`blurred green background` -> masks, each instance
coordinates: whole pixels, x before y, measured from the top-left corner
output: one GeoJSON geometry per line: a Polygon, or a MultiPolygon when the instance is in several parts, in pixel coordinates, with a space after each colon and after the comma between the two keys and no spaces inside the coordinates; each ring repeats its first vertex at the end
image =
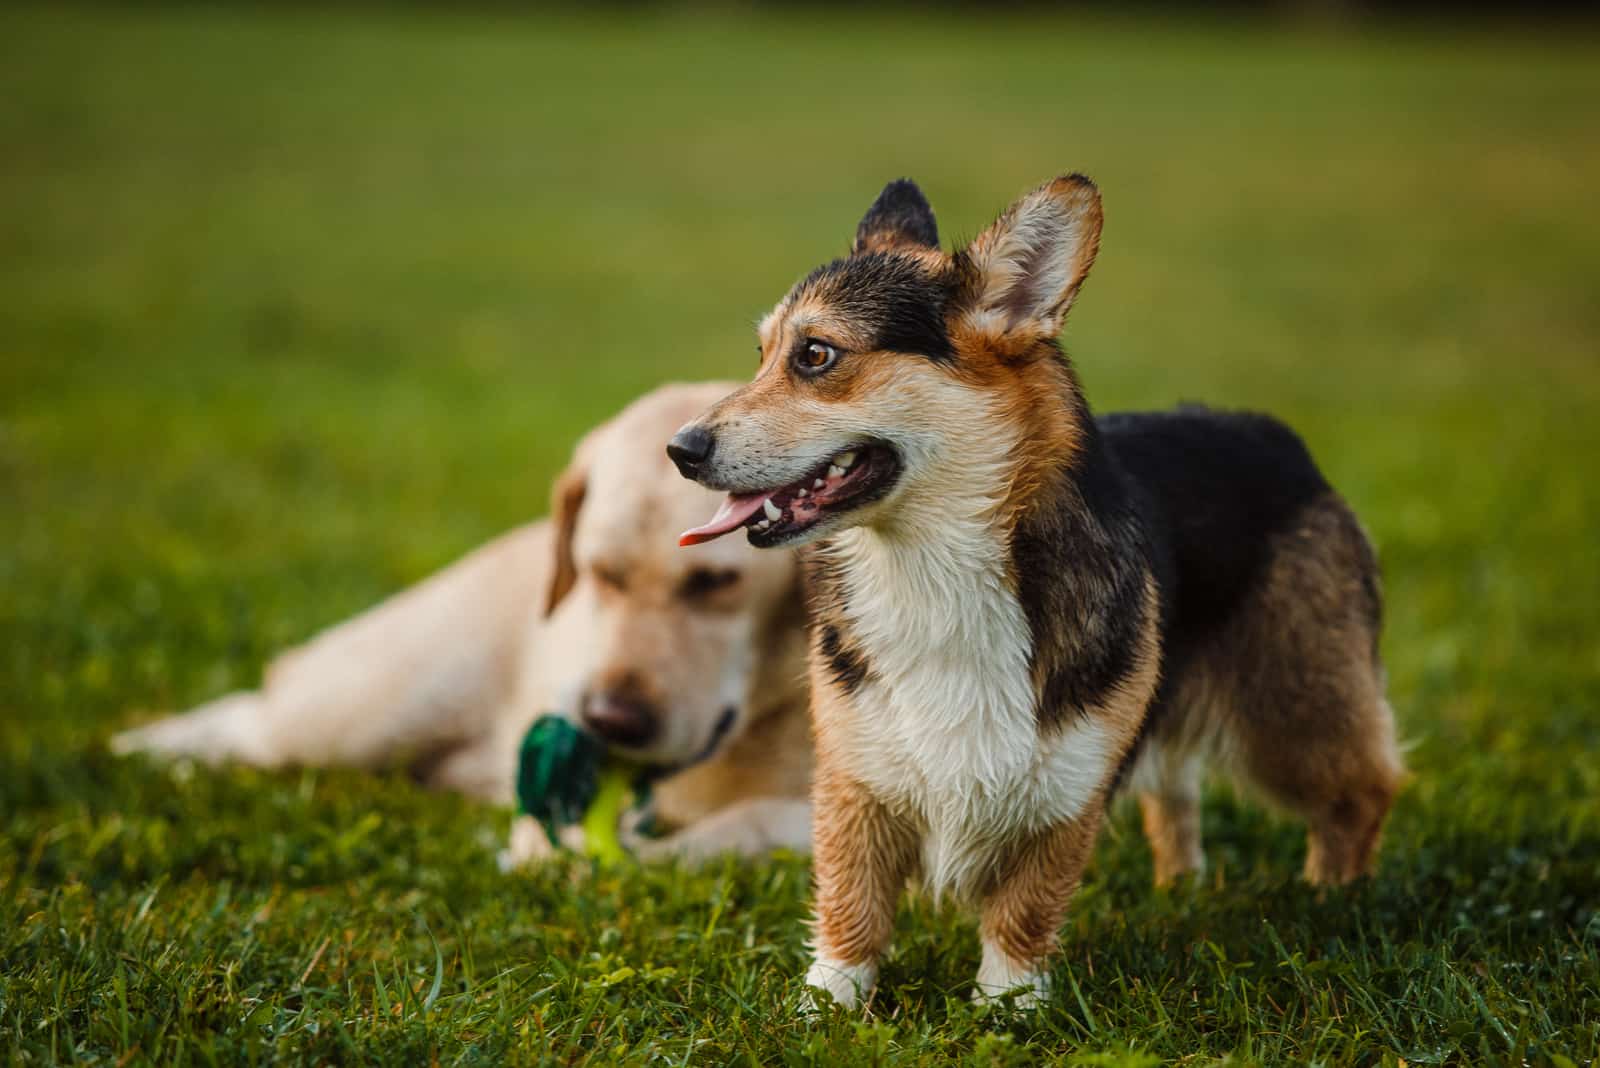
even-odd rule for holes
{"type": "MultiPolygon", "coordinates": [[[[427,1014],[351,1022],[350,999],[372,996],[365,964],[444,943],[455,1003],[463,943],[430,908],[479,919],[480,953],[541,961],[559,923],[498,945],[484,903],[506,893],[486,858],[505,816],[359,776],[169,775],[104,756],[111,729],[254,681],[263,659],[545,508],[547,485],[579,433],[659,381],[749,374],[755,321],[800,273],[845,249],[856,220],[887,178],[913,175],[930,195],[948,242],[973,235],[1019,192],[1068,169],[1092,174],[1106,195],[1104,249],[1064,337],[1100,410],[1191,400],[1271,410],[1295,424],[1372,531],[1386,568],[1391,689],[1418,776],[1398,808],[1375,895],[1409,923],[1385,969],[1355,953],[1353,987],[1399,1003],[1432,990],[1437,1011],[1354,1009],[1337,1027],[1205,987],[1233,1010],[1161,1046],[1159,1021],[1102,982],[1087,1001],[1127,1001],[1126,1017],[1067,1015],[1016,1044],[1063,1042],[1266,1059],[1596,1055],[1600,880],[1600,428],[1600,50],[1593,29],[1357,21],[1328,26],[1015,10],[1006,14],[705,9],[523,14],[498,8],[197,6],[7,8],[0,12],[0,962],[0,1047],[26,1058],[260,1054],[578,1056],[529,1036],[513,995],[471,1034],[427,1014]],[[216,971],[250,936],[181,919],[220,883],[241,902],[307,894],[246,994],[216,971]],[[323,923],[369,925],[374,945],[345,942],[359,990],[282,1002],[323,923]],[[176,895],[175,919],[135,947],[130,917],[176,895]],[[338,908],[317,895],[337,885],[364,888],[338,908]]],[[[1151,898],[1137,836],[1114,832],[1097,868],[1143,906],[1088,896],[1069,946],[1137,906],[1148,929],[1197,946],[1237,919],[1233,956],[1281,957],[1260,935],[1257,902],[1287,889],[1299,835],[1220,794],[1213,861],[1237,886],[1219,905],[1151,898]]],[[[790,880],[750,942],[777,940],[781,957],[751,963],[750,1018],[775,1012],[799,953],[804,867],[778,867],[790,880]]],[[[705,897],[763,877],[730,869],[718,877],[655,875],[672,924],[708,933],[693,953],[718,953],[705,897]]],[[[904,1055],[995,1057],[957,1006],[893,1048],[904,1055]]],[[[797,1039],[790,1018],[716,1048],[769,1062],[797,1039]]],[[[552,875],[519,890],[528,910],[585,909],[583,893],[552,875]]],[[[677,1057],[686,1031],[616,1027],[623,1060],[647,1037],[677,1057]]],[[[820,1040],[854,1056],[877,1048],[843,1025],[820,1040]]],[[[615,886],[602,892],[621,916],[644,906],[615,886]]],[[[954,990],[972,962],[935,959],[954,990]]]]}

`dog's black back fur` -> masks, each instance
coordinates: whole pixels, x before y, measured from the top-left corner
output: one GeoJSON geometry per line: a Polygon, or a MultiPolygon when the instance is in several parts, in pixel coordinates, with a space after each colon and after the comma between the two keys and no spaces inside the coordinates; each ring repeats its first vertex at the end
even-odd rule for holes
{"type": "Polygon", "coordinates": [[[1331,491],[1300,438],[1280,421],[1257,413],[1216,411],[1198,406],[1185,406],[1172,411],[1112,414],[1098,418],[1103,443],[1120,470],[1134,482],[1157,563],[1156,573],[1167,612],[1167,644],[1198,636],[1226,621],[1268,561],[1272,537],[1290,527],[1305,507],[1331,491]]]}
{"type": "MultiPolygon", "coordinates": [[[[1191,658],[1234,617],[1271,562],[1275,538],[1292,528],[1304,511],[1333,492],[1299,437],[1281,421],[1259,413],[1215,411],[1195,404],[1168,411],[1111,414],[1097,418],[1094,454],[1079,477],[1080,484],[1109,479],[1120,484],[1139,512],[1149,561],[1161,595],[1162,679],[1158,694],[1116,776],[1120,783],[1142,749],[1144,741],[1170,711],[1173,691],[1191,658]]],[[[1366,577],[1374,632],[1379,624],[1376,574],[1366,577]]]]}

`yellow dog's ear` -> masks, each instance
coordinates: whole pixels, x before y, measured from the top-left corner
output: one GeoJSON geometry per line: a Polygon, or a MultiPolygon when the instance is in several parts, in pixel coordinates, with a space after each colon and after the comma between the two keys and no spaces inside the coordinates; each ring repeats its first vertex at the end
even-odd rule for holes
{"type": "Polygon", "coordinates": [[[877,252],[938,250],[939,242],[936,221],[932,209],[919,187],[910,179],[899,179],[889,183],[882,191],[859,223],[851,250],[853,254],[877,252]]]}
{"type": "Polygon", "coordinates": [[[1027,332],[1053,338],[1059,333],[1067,313],[1097,254],[1103,219],[1100,194],[1091,179],[1075,174],[1057,178],[1025,195],[996,220],[962,255],[970,275],[964,315],[974,329],[999,336],[1027,332]]]}
{"type": "Polygon", "coordinates": [[[555,480],[552,491],[551,520],[554,527],[553,556],[551,578],[543,613],[548,617],[571,590],[578,577],[573,551],[573,540],[578,517],[588,490],[588,465],[585,455],[586,439],[579,443],[568,466],[555,480]]]}

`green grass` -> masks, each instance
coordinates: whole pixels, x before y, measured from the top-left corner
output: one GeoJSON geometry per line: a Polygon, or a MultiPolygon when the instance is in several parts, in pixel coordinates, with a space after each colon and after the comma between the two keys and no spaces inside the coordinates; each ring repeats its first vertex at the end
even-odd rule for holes
{"type": "Polygon", "coordinates": [[[389,1062],[1006,1063],[1070,1055],[1086,1062],[1583,1063],[1600,1055],[1600,350],[1600,51],[1590,33],[1368,28],[1325,37],[1289,29],[1016,15],[999,21],[701,11],[594,18],[194,7],[0,11],[0,1054],[23,1063],[389,1062]],[[964,1000],[978,946],[961,915],[910,902],[872,1014],[807,1023],[794,1014],[808,871],[803,861],[598,875],[579,863],[503,878],[492,864],[508,815],[355,772],[163,769],[105,754],[114,727],[254,681],[264,658],[544,508],[545,487],[580,431],[656,381],[749,373],[753,322],[800,272],[838,251],[882,181],[907,172],[923,180],[951,237],[973,234],[1017,192],[1068,168],[1093,173],[1107,194],[1104,252],[1065,336],[1101,409],[1198,399],[1271,409],[1300,426],[1381,547],[1390,607],[1384,650],[1416,777],[1396,808],[1376,879],[1322,899],[1298,884],[1299,831],[1220,790],[1209,797],[1207,885],[1157,893],[1130,813],[1113,821],[1064,934],[1057,1002],[1028,1022],[982,1018],[964,1000]]]}

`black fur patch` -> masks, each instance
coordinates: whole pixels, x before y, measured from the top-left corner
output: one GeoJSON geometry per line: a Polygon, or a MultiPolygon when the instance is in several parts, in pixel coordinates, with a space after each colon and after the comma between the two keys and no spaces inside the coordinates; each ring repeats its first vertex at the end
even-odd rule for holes
{"type": "MultiPolygon", "coordinates": [[[[1081,400],[1069,399],[1085,435],[1079,458],[1013,532],[1011,549],[1020,599],[1031,628],[1035,671],[1043,677],[1038,716],[1043,727],[1105,696],[1130,670],[1143,620],[1143,575],[1153,575],[1161,597],[1162,684],[1141,731],[1141,740],[1166,712],[1171,681],[1182,676],[1189,658],[1232,618],[1271,560],[1274,538],[1293,527],[1306,508],[1332,492],[1298,436],[1272,417],[1187,406],[1170,412],[1119,414],[1091,420],[1081,400]]],[[[1378,609],[1375,561],[1364,591],[1375,626],[1378,609]]]]}
{"type": "Polygon", "coordinates": [[[836,681],[846,695],[853,694],[870,673],[870,665],[866,657],[849,643],[847,634],[841,632],[841,623],[847,612],[847,603],[838,563],[823,549],[812,547],[800,550],[809,624],[815,639],[815,654],[823,657],[836,681]]]}
{"type": "Polygon", "coordinates": [[[1269,560],[1271,538],[1291,527],[1305,507],[1332,491],[1297,435],[1280,421],[1257,413],[1213,411],[1193,404],[1168,412],[1114,414],[1099,419],[1103,439],[1122,470],[1143,492],[1152,533],[1163,542],[1172,559],[1174,611],[1170,623],[1176,639],[1195,638],[1229,618],[1269,560]]]}
{"type": "Polygon", "coordinates": [[[829,305],[842,317],[852,320],[871,333],[873,349],[925,356],[943,364],[956,358],[946,325],[946,309],[955,291],[955,276],[931,273],[911,257],[891,253],[871,252],[837,260],[816,269],[796,286],[790,299],[812,298],[829,305]]]}
{"type": "MultiPolygon", "coordinates": [[[[1113,414],[1098,419],[1101,439],[1123,481],[1132,488],[1151,538],[1152,559],[1162,594],[1163,654],[1161,687],[1133,745],[1115,776],[1118,786],[1136,759],[1146,739],[1171,710],[1171,693],[1190,661],[1235,613],[1271,561],[1274,536],[1292,528],[1306,508],[1332,492],[1299,437],[1280,421],[1258,413],[1214,411],[1194,404],[1166,412],[1113,414]]],[[[1376,561],[1369,558],[1370,570],[1362,579],[1375,634],[1379,616],[1376,561]]]]}
{"type": "Polygon", "coordinates": [[[891,182],[882,190],[859,224],[856,233],[854,251],[861,251],[876,239],[937,249],[939,242],[936,220],[930,205],[918,186],[911,180],[902,178],[891,182]]]}
{"type": "Polygon", "coordinates": [[[825,624],[819,630],[818,649],[827,662],[835,679],[845,694],[854,694],[869,673],[867,661],[858,652],[843,645],[837,628],[831,624],[825,624]]]}
{"type": "Polygon", "coordinates": [[[1060,724],[1066,717],[1103,700],[1131,672],[1143,629],[1150,624],[1145,607],[1145,578],[1152,556],[1140,512],[1078,402],[1085,432],[1083,447],[1075,465],[1058,473],[1057,483],[1014,528],[1010,547],[1019,600],[1030,625],[1032,669],[1043,678],[1036,715],[1043,729],[1060,724]]]}

